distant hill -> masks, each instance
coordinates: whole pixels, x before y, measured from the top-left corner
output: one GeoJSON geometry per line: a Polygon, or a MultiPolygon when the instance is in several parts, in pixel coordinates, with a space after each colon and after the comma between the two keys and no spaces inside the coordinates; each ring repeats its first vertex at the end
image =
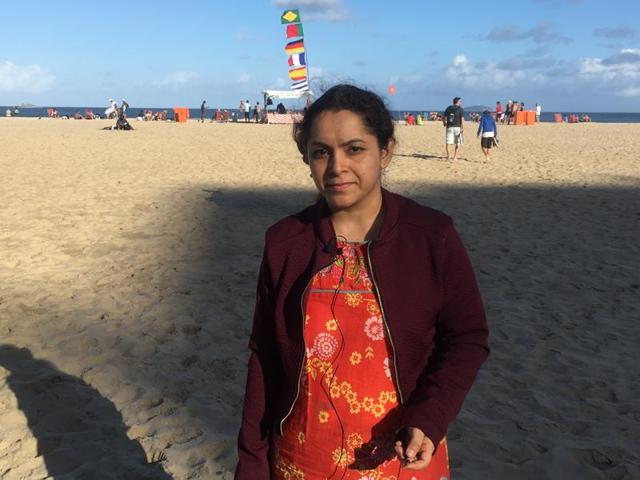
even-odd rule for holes
{"type": "Polygon", "coordinates": [[[494,107],[479,105],[474,105],[472,106],[467,106],[469,107],[463,106],[463,107],[466,112],[482,112],[486,110],[493,111],[496,109],[494,107]]]}

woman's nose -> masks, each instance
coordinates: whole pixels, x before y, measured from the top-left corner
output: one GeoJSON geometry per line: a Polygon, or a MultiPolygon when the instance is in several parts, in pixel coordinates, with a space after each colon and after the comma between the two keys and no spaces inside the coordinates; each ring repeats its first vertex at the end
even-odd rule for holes
{"type": "Polygon", "coordinates": [[[339,150],[335,150],[330,156],[329,163],[329,170],[333,173],[339,173],[343,171],[346,167],[347,159],[345,153],[339,150]]]}

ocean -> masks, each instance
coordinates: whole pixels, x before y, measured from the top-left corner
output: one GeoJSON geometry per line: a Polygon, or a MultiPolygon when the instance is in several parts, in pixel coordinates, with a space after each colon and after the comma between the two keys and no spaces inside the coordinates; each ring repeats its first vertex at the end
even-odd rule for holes
{"type": "MultiPolygon", "coordinates": [[[[565,117],[573,113],[580,115],[585,114],[589,115],[593,122],[604,123],[640,123],[640,113],[614,112],[588,112],[576,111],[574,112],[559,112],[565,117]]],[[[86,109],[90,109],[96,114],[103,115],[106,107],[57,107],[60,116],[66,115],[71,117],[77,112],[84,113],[86,109]]],[[[19,116],[32,118],[37,117],[47,117],[47,107],[19,108],[19,116]]],[[[169,114],[169,118],[173,118],[173,107],[131,107],[128,112],[128,117],[135,117],[140,110],[149,109],[155,112],[158,111],[167,110],[169,114]]],[[[555,112],[543,112],[541,116],[541,122],[555,122],[555,112]]],[[[195,119],[200,119],[200,108],[190,108],[190,118],[195,119]]],[[[396,119],[402,119],[405,111],[391,111],[396,119]]],[[[13,106],[0,106],[0,115],[5,117],[5,112],[8,108],[13,110],[13,106]]],[[[211,118],[216,109],[205,109],[206,118],[211,118]]],[[[410,111],[415,115],[429,113],[424,111],[410,111]]],[[[239,113],[238,109],[226,109],[232,113],[239,113]]]]}

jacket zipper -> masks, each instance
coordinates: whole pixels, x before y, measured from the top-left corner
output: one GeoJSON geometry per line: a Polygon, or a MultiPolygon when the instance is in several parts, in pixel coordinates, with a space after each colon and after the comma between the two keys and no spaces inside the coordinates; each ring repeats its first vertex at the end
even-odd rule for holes
{"type": "Polygon", "coordinates": [[[370,250],[371,242],[367,242],[367,257],[371,274],[371,278],[380,307],[382,318],[391,346],[393,358],[393,363],[396,385],[398,391],[400,404],[404,406],[404,398],[399,380],[396,351],[391,331],[385,316],[381,294],[375,279],[373,265],[370,254],[370,250]]]}
{"type": "MultiPolygon", "coordinates": [[[[302,335],[303,345],[302,354],[299,363],[299,371],[296,389],[296,394],[287,413],[280,422],[280,436],[283,436],[283,425],[286,420],[291,414],[299,397],[300,389],[300,385],[303,373],[304,359],[306,355],[306,345],[304,339],[304,324],[305,320],[304,305],[304,301],[308,288],[311,283],[313,278],[317,272],[311,276],[304,289],[300,301],[300,305],[302,321],[302,327],[303,337],[302,335]]],[[[320,268],[319,271],[333,264],[335,258],[332,262],[320,268]]]]}

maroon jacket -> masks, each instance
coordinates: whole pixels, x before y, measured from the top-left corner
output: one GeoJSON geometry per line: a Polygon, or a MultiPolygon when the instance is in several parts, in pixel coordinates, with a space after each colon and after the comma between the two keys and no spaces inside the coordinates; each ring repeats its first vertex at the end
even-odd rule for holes
{"type": "MultiPolygon", "coordinates": [[[[422,206],[411,200],[383,190],[384,219],[377,239],[369,244],[369,258],[373,282],[379,297],[384,320],[394,353],[394,378],[404,410],[402,427],[418,427],[437,445],[444,436],[450,423],[456,416],[480,366],[488,356],[488,331],[482,302],[470,261],[450,218],[441,212],[422,206]]],[[[249,346],[251,350],[241,430],[239,436],[239,461],[236,472],[236,480],[270,479],[269,451],[272,435],[282,435],[281,426],[296,401],[304,354],[302,296],[314,273],[333,262],[335,252],[335,235],[326,203],[321,199],[317,204],[278,222],[267,230],[263,258],[259,276],[254,322],[249,346]]]]}

